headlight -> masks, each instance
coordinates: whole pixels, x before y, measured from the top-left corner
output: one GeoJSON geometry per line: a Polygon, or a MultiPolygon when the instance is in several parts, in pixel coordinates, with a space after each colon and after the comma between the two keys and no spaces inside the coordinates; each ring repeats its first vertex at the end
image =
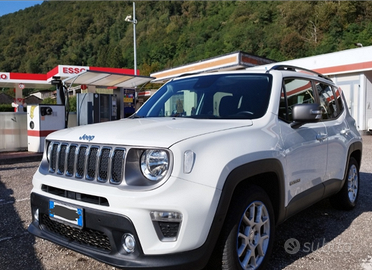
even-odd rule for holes
{"type": "Polygon", "coordinates": [[[162,179],[167,173],[169,168],[169,157],[167,152],[163,150],[147,150],[142,153],[140,164],[141,164],[141,170],[144,176],[148,179],[152,181],[158,181],[162,179]]]}

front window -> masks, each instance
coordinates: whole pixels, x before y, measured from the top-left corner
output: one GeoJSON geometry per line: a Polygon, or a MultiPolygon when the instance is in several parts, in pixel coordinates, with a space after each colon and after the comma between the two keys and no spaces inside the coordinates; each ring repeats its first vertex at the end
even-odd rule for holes
{"type": "Polygon", "coordinates": [[[297,78],[285,78],[283,84],[284,88],[282,90],[279,112],[279,118],[290,122],[293,120],[292,113],[292,109],[294,105],[300,104],[311,103],[315,103],[314,93],[312,87],[312,82],[309,80],[297,78]]]}
{"type": "Polygon", "coordinates": [[[212,74],[214,75],[201,76],[174,80],[169,82],[160,88],[140,109],[133,117],[183,117],[207,119],[256,119],[262,117],[266,112],[269,102],[271,90],[272,78],[270,74],[212,74]]]}

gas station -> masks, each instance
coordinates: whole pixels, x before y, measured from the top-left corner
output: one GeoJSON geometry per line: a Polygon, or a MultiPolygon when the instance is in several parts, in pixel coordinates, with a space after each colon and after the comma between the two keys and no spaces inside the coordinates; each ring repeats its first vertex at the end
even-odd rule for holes
{"type": "MultiPolygon", "coordinates": [[[[348,109],[356,120],[358,129],[363,132],[372,132],[372,46],[368,46],[331,53],[292,60],[278,63],[272,60],[255,56],[239,51],[150,74],[151,77],[134,75],[134,69],[105,68],[82,66],[59,65],[46,74],[33,74],[0,72],[0,87],[13,88],[15,92],[14,105],[20,108],[26,105],[23,101],[22,90],[26,88],[49,89],[55,85],[57,96],[57,105],[49,105],[27,106],[27,135],[30,141],[35,140],[34,147],[29,146],[29,151],[42,151],[41,143],[48,134],[58,129],[67,127],[68,112],[65,111],[65,106],[70,91],[78,89],[81,93],[77,94],[77,125],[82,125],[120,119],[125,117],[134,112],[134,107],[138,108],[137,100],[143,101],[155,91],[137,91],[137,86],[151,81],[161,83],[183,75],[196,73],[245,69],[257,66],[268,69],[272,64],[283,64],[297,66],[316,71],[328,76],[341,87],[348,103],[348,109]],[[57,122],[59,126],[54,126],[57,122]]],[[[9,145],[17,145],[9,142],[18,140],[11,127],[15,122],[12,116],[0,121],[1,134],[0,139],[0,152],[9,149],[9,145]]]]}
{"type": "MultiPolygon", "coordinates": [[[[19,119],[23,111],[23,107],[27,106],[27,137],[28,151],[35,152],[42,152],[44,147],[43,143],[46,136],[50,133],[68,126],[68,101],[70,89],[74,84],[74,89],[79,88],[81,93],[77,93],[77,124],[81,125],[116,120],[126,117],[132,112],[135,106],[137,94],[136,92],[137,86],[148,82],[153,78],[145,76],[135,75],[134,69],[127,69],[83,66],[75,66],[59,65],[46,74],[30,74],[22,73],[0,72],[0,87],[5,88],[13,88],[15,93],[14,103],[12,104],[19,119]],[[56,91],[57,105],[51,105],[44,104],[36,105],[28,105],[24,103],[24,99],[21,91],[26,88],[41,89],[52,89],[54,84],[56,91]],[[131,110],[125,115],[128,107],[131,110]]],[[[12,127],[16,124],[15,117],[5,117],[2,129],[3,138],[0,142],[0,152],[3,148],[13,150],[9,145],[12,145],[11,141],[22,141],[22,134],[17,134],[12,127]]]]}

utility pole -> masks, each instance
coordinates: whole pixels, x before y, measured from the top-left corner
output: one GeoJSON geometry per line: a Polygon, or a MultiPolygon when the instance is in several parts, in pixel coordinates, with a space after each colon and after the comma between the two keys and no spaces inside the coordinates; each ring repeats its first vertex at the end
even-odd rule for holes
{"type": "Polygon", "coordinates": [[[128,15],[125,19],[126,22],[130,22],[133,23],[133,34],[134,52],[134,75],[137,75],[137,64],[136,47],[136,27],[137,21],[135,17],[135,2],[133,2],[133,20],[131,15],[128,15]]]}

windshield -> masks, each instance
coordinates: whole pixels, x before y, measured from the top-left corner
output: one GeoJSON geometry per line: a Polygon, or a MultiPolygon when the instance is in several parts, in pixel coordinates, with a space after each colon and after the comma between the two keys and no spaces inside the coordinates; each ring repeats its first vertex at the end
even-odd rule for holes
{"type": "Polygon", "coordinates": [[[161,87],[139,110],[133,117],[182,117],[208,119],[254,119],[262,117],[266,112],[270,97],[272,78],[270,74],[215,74],[211,75],[180,79],[169,82],[161,87]]]}

